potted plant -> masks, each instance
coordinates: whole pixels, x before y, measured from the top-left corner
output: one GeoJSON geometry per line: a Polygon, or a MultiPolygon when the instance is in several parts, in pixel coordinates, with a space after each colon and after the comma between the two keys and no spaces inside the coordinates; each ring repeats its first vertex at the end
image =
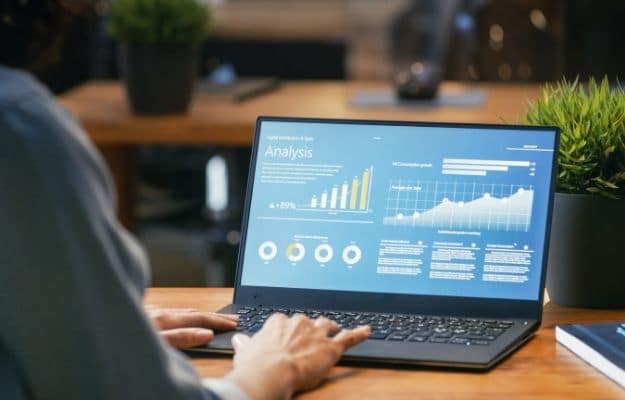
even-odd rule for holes
{"type": "Polygon", "coordinates": [[[560,126],[561,131],[560,146],[557,161],[557,191],[555,195],[547,275],[547,289],[552,301],[561,305],[598,308],[625,308],[625,90],[618,88],[611,90],[606,77],[599,84],[591,79],[587,87],[575,82],[564,81],[554,86],[547,86],[542,95],[530,108],[525,117],[528,124],[560,126]]]}
{"type": "Polygon", "coordinates": [[[114,0],[111,4],[110,28],[113,36],[120,41],[120,65],[129,101],[134,112],[140,114],[155,114],[182,113],[186,111],[190,102],[197,74],[199,44],[207,31],[209,20],[209,9],[197,0],[114,0]]]}

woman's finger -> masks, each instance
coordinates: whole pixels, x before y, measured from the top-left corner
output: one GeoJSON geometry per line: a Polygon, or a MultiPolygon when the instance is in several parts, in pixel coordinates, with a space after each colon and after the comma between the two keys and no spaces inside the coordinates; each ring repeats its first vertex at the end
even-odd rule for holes
{"type": "Polygon", "coordinates": [[[238,322],[239,318],[239,315],[237,314],[228,314],[214,313],[214,315],[215,315],[238,322]]]}
{"type": "Polygon", "coordinates": [[[332,339],[341,346],[342,351],[344,351],[363,341],[367,339],[371,332],[371,328],[368,326],[362,326],[352,330],[343,330],[332,339]]]}
{"type": "Polygon", "coordinates": [[[192,313],[199,312],[199,310],[192,308],[165,308],[160,310],[164,312],[181,313],[192,313]]]}
{"type": "Polygon", "coordinates": [[[250,337],[247,335],[239,333],[236,333],[232,338],[231,342],[236,353],[236,351],[237,351],[248,342],[250,341],[250,337]]]}
{"type": "Polygon", "coordinates": [[[232,316],[226,317],[218,314],[201,312],[193,312],[189,313],[164,313],[155,317],[155,320],[161,329],[192,328],[204,328],[218,330],[231,330],[236,328],[238,318],[233,318],[232,316]]]}
{"type": "Polygon", "coordinates": [[[210,314],[222,317],[233,320],[238,321],[240,315],[236,314],[230,314],[220,313],[201,311],[195,308],[164,308],[157,305],[146,304],[144,307],[149,314],[156,314],[154,315],[163,314],[178,314],[197,313],[210,314]]]}
{"type": "Polygon", "coordinates": [[[336,333],[340,331],[340,325],[334,321],[324,317],[319,317],[314,320],[314,325],[317,327],[322,329],[326,334],[327,335],[331,335],[336,333]]]}
{"type": "Polygon", "coordinates": [[[213,331],[208,329],[194,328],[181,328],[177,329],[173,329],[160,331],[160,333],[169,343],[172,346],[179,349],[185,349],[205,344],[212,340],[214,336],[213,331]]]}

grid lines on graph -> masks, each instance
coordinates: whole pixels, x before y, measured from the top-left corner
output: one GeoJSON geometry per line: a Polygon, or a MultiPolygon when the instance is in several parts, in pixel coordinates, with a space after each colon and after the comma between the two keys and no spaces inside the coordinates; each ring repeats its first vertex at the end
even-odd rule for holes
{"type": "Polygon", "coordinates": [[[525,185],[447,181],[391,180],[388,189],[383,224],[394,226],[428,227],[446,229],[463,229],[505,231],[528,231],[530,227],[534,192],[532,185],[525,185]]]}

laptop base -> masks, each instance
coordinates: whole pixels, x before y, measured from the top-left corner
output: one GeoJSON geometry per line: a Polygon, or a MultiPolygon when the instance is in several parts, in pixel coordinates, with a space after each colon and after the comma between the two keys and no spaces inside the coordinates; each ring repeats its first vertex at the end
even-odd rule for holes
{"type": "MultiPolygon", "coordinates": [[[[513,326],[489,345],[464,345],[445,343],[440,343],[382,340],[370,339],[348,350],[341,359],[340,364],[364,365],[413,366],[478,370],[486,370],[490,369],[522,345],[531,339],[538,326],[538,321],[525,321],[515,320],[513,326]]],[[[193,354],[210,354],[233,355],[231,340],[236,332],[224,332],[216,335],[214,339],[207,345],[187,350],[193,354]]],[[[229,305],[218,312],[229,313],[235,312],[240,308],[235,305],[229,305]]]]}

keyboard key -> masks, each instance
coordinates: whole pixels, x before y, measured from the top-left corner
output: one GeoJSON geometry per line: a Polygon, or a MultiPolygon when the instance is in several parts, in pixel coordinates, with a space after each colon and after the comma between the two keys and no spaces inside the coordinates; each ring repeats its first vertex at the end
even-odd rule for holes
{"type": "Polygon", "coordinates": [[[444,338],[433,337],[429,339],[429,342],[434,343],[446,343],[450,340],[446,338],[444,338]]]}
{"type": "Polygon", "coordinates": [[[494,336],[490,336],[486,335],[482,336],[470,335],[463,335],[462,338],[470,340],[477,340],[492,341],[496,339],[494,336]]]}
{"type": "Polygon", "coordinates": [[[391,335],[388,338],[388,340],[395,341],[403,341],[408,337],[405,335],[396,333],[391,335]]]}
{"type": "Polygon", "coordinates": [[[380,340],[384,340],[389,334],[388,332],[384,333],[383,333],[379,331],[374,331],[370,334],[369,339],[380,340]]]}
{"type": "Polygon", "coordinates": [[[251,333],[255,333],[256,332],[262,328],[262,325],[260,324],[255,324],[245,330],[251,333]]]}
{"type": "Polygon", "coordinates": [[[488,329],[483,332],[487,335],[496,336],[498,336],[504,332],[504,329],[496,328],[492,328],[494,329],[488,329]]]}
{"type": "Polygon", "coordinates": [[[427,341],[428,337],[426,336],[413,336],[409,338],[409,341],[414,342],[423,342],[427,341]]]}
{"type": "Polygon", "coordinates": [[[455,338],[451,340],[450,343],[455,344],[466,345],[470,341],[464,338],[455,338]]]}

